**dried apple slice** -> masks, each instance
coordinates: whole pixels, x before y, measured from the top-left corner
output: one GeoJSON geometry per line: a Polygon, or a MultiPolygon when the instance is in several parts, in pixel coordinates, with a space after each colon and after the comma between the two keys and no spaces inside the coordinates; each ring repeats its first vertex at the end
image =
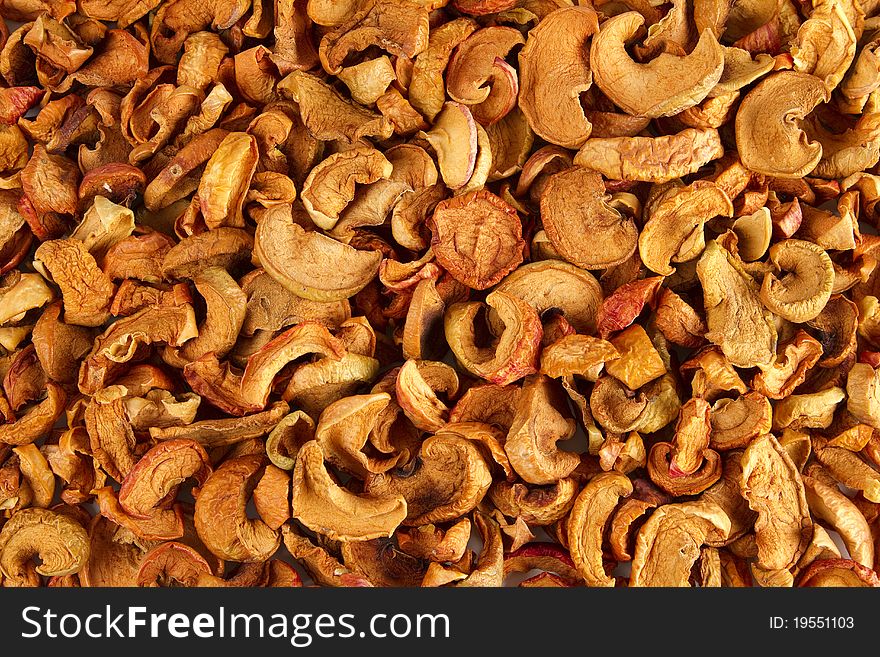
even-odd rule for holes
{"type": "Polygon", "coordinates": [[[206,224],[210,229],[222,226],[244,227],[245,223],[242,208],[246,194],[257,166],[259,158],[256,139],[251,135],[240,132],[232,132],[227,135],[212,154],[205,167],[198,190],[200,208],[206,224]]]}
{"type": "Polygon", "coordinates": [[[490,182],[507,178],[522,170],[523,166],[527,160],[534,144],[534,134],[527,121],[524,113],[518,108],[514,108],[501,119],[487,127],[486,132],[489,140],[492,163],[491,171],[488,178],[490,182]]]}
{"type": "Polygon", "coordinates": [[[344,300],[360,291],[377,275],[382,256],[379,251],[360,251],[317,232],[308,232],[291,220],[291,206],[285,205],[273,208],[263,216],[258,226],[255,237],[254,252],[265,269],[276,281],[295,294],[308,300],[326,302],[344,300]]]}
{"type": "Polygon", "coordinates": [[[826,523],[840,535],[849,554],[853,560],[865,567],[873,567],[875,558],[875,547],[870,528],[866,519],[853,502],[840,491],[837,486],[829,486],[810,476],[803,476],[806,498],[811,511],[818,519],[826,523]]]}
{"type": "Polygon", "coordinates": [[[577,497],[567,524],[567,539],[572,558],[580,575],[590,587],[614,587],[615,580],[606,573],[602,550],[604,529],[621,498],[629,497],[633,491],[632,482],[625,475],[615,472],[604,472],[591,479],[577,497]]]}
{"type": "Polygon", "coordinates": [[[477,159],[478,143],[477,124],[467,106],[457,102],[447,102],[437,117],[431,130],[422,134],[436,151],[442,179],[450,189],[458,189],[466,185],[473,175],[477,159]]]}
{"type": "Polygon", "coordinates": [[[481,302],[469,302],[453,304],[446,312],[444,322],[446,339],[461,366],[473,374],[500,385],[505,385],[537,371],[538,357],[543,332],[539,316],[530,304],[504,292],[495,291],[486,297],[485,306],[495,310],[504,328],[496,342],[490,347],[479,346],[477,339],[477,330],[473,322],[484,306],[481,302]]]}
{"type": "Polygon", "coordinates": [[[313,440],[302,446],[297,455],[293,476],[292,490],[293,516],[307,527],[332,539],[343,541],[361,541],[391,536],[407,515],[407,502],[404,496],[393,491],[384,491],[380,494],[355,495],[337,484],[326,469],[323,452],[318,442],[313,440]]]}
{"type": "Polygon", "coordinates": [[[574,167],[551,176],[541,196],[541,217],[547,234],[556,250],[569,262],[585,269],[604,269],[627,260],[635,252],[638,241],[638,230],[633,220],[623,215],[608,203],[604,184],[599,173],[581,167],[574,167]]]}
{"type": "MultiPolygon", "coordinates": [[[[130,277],[151,281],[143,275],[128,274],[124,262],[130,266],[140,260],[146,261],[143,265],[152,265],[157,259],[161,265],[161,274],[168,278],[193,278],[206,269],[212,267],[231,268],[247,260],[253,249],[253,238],[250,233],[242,229],[227,227],[221,227],[216,229],[193,235],[182,240],[166,251],[165,238],[159,232],[146,234],[139,245],[135,237],[122,240],[108,252],[104,262],[119,261],[117,277],[130,277]],[[159,258],[159,253],[150,253],[153,249],[163,252],[159,258]]],[[[136,272],[139,267],[132,267],[136,272]]]]}
{"type": "Polygon", "coordinates": [[[666,276],[673,274],[675,270],[670,264],[670,260],[674,262],[691,259],[681,257],[683,250],[692,255],[687,247],[696,235],[703,244],[703,224],[716,216],[730,217],[733,213],[733,205],[725,192],[714,183],[707,181],[698,181],[688,186],[671,190],[656,203],[649,205],[650,210],[646,212],[647,220],[638,240],[639,252],[643,263],[654,272],[666,276]]]}
{"type": "Polygon", "coordinates": [[[297,69],[278,83],[278,91],[298,103],[303,122],[311,135],[315,138],[324,141],[337,139],[350,144],[358,142],[362,137],[389,138],[394,130],[392,124],[382,116],[345,99],[332,87],[318,77],[297,69]]]}
{"type": "Polygon", "coordinates": [[[371,148],[357,148],[348,151],[332,154],[312,169],[305,181],[301,195],[303,204],[314,222],[321,228],[327,230],[333,229],[339,219],[342,212],[355,197],[355,184],[368,184],[391,177],[393,168],[392,163],[378,150],[371,148]]]}
{"type": "Polygon", "coordinates": [[[644,17],[637,12],[626,12],[610,19],[602,24],[599,34],[593,38],[590,54],[590,64],[596,83],[613,102],[631,115],[655,118],[676,114],[702,101],[719,80],[724,68],[723,49],[710,30],[705,30],[693,51],[683,58],[670,53],[663,53],[648,63],[640,64],[633,61],[625,49],[626,42],[634,37],[644,22],[644,17]]]}
{"type": "Polygon", "coordinates": [[[493,26],[477,30],[456,48],[447,68],[446,79],[447,94],[454,100],[471,106],[474,117],[482,124],[488,126],[504,117],[516,102],[518,83],[516,70],[504,61],[511,50],[526,42],[519,30],[509,27],[493,26]]]}
{"type": "Polygon", "coordinates": [[[522,237],[522,224],[514,208],[487,190],[480,190],[439,202],[429,223],[432,234],[432,248],[438,262],[457,280],[474,289],[485,289],[497,283],[522,262],[525,243],[522,237]]]}
{"type": "Polygon", "coordinates": [[[826,559],[817,559],[800,575],[797,587],[871,587],[875,588],[880,587],[880,578],[875,571],[852,560],[830,558],[826,559]]]}
{"type": "Polygon", "coordinates": [[[427,9],[416,2],[399,2],[395,0],[376,0],[372,2],[361,2],[358,10],[321,39],[318,54],[325,71],[332,74],[338,74],[347,58],[371,46],[375,46],[394,55],[413,58],[428,46],[429,18],[427,9]]]}
{"type": "Polygon", "coordinates": [[[432,121],[442,109],[446,96],[443,74],[453,50],[479,27],[472,19],[462,17],[431,29],[428,46],[416,59],[413,65],[412,78],[409,87],[409,101],[413,107],[428,119],[432,121]]]}
{"type": "Polygon", "coordinates": [[[630,587],[688,586],[692,567],[700,555],[700,548],[705,544],[725,539],[730,534],[730,520],[722,508],[713,502],[706,500],[696,500],[687,502],[664,505],[655,510],[637,533],[630,582],[630,587]]]}
{"type": "Polygon", "coordinates": [[[349,89],[354,100],[363,105],[372,105],[384,94],[396,77],[393,66],[389,58],[385,55],[354,65],[345,67],[339,72],[338,76],[349,89]]]}
{"type": "Polygon", "coordinates": [[[697,265],[697,273],[702,284],[709,331],[706,337],[721,348],[726,356],[735,367],[769,366],[776,357],[777,334],[771,313],[763,306],[759,295],[760,289],[757,283],[744,269],[740,260],[719,244],[719,239],[709,242],[697,265]]]}
{"type": "Polygon", "coordinates": [[[9,585],[20,586],[28,581],[29,564],[33,558],[38,557],[36,572],[44,575],[59,576],[77,572],[83,567],[89,556],[89,542],[87,532],[73,517],[49,509],[29,508],[20,510],[11,516],[0,533],[0,571],[5,577],[9,585]]]}
{"type": "MultiPolygon", "coordinates": [[[[599,308],[602,301],[602,289],[593,274],[561,260],[543,260],[522,265],[503,279],[495,290],[510,294],[531,304],[539,315],[550,309],[557,309],[578,333],[592,335],[596,331],[599,308]]],[[[488,319],[493,332],[497,333],[498,326],[496,317],[490,312],[488,319]]]]}
{"type": "Polygon", "coordinates": [[[402,521],[403,526],[418,526],[426,524],[452,521],[471,511],[482,501],[492,482],[491,472],[482,452],[475,442],[453,434],[440,433],[426,439],[419,450],[418,457],[405,466],[373,477],[368,481],[367,493],[372,499],[391,500],[405,500],[403,507],[405,517],[402,521]]]}
{"type": "MultiPolygon", "coordinates": [[[[611,179],[635,181],[665,182],[697,171],[707,163],[725,154],[717,128],[700,129],[688,128],[678,133],[654,137],[620,137],[594,138],[586,141],[574,158],[574,164],[592,169],[611,179]]],[[[762,121],[761,117],[755,117],[755,121],[762,121]]]]}
{"type": "Polygon", "coordinates": [[[567,400],[560,384],[549,377],[540,374],[527,377],[524,382],[518,410],[503,446],[511,465],[524,481],[532,484],[547,485],[569,476],[581,462],[577,454],[559,449],[556,442],[570,439],[574,434],[576,423],[569,413],[567,400]]]}
{"type": "Polygon", "coordinates": [[[265,456],[261,454],[252,454],[225,460],[216,470],[209,475],[201,487],[196,499],[194,520],[198,535],[213,554],[221,559],[244,562],[263,562],[276,551],[282,537],[261,520],[247,517],[245,508],[265,467],[265,456]]]}
{"type": "Polygon", "coordinates": [[[75,325],[93,327],[102,325],[110,316],[109,309],[115,289],[111,280],[98,266],[94,258],[88,251],[84,243],[73,238],[58,240],[52,240],[42,243],[34,255],[34,262],[50,274],[55,283],[61,288],[64,304],[66,322],[75,325]]]}
{"type": "Polygon", "coordinates": [[[761,288],[760,299],[769,310],[789,321],[800,323],[815,319],[820,313],[830,298],[834,286],[835,276],[834,266],[828,253],[821,247],[811,242],[794,239],[789,239],[774,244],[769,251],[769,258],[774,268],[765,275],[761,288]],[[775,271],[785,274],[781,278],[777,278],[775,271]]]}
{"type": "Polygon", "coordinates": [[[735,126],[737,147],[743,164],[753,172],[781,178],[799,178],[810,173],[822,159],[822,147],[820,143],[810,140],[798,124],[820,103],[827,99],[827,91],[822,80],[812,75],[790,71],[781,71],[763,79],[745,96],[736,115],[735,126]]]}
{"type": "Polygon", "coordinates": [[[858,21],[864,21],[859,5],[852,3],[852,14],[848,17],[845,2],[823,2],[816,5],[810,13],[809,18],[799,26],[795,42],[791,46],[794,69],[800,72],[809,73],[823,81],[829,93],[833,91],[841,81],[849,68],[856,54],[857,44],[861,37],[861,30],[858,26],[858,21]]]}
{"type": "Polygon", "coordinates": [[[770,569],[787,569],[796,563],[808,545],[812,532],[812,522],[802,478],[790,457],[770,433],[753,440],[743,454],[741,483],[742,493],[752,510],[759,514],[755,526],[758,562],[762,567],[770,569]]]}
{"type": "Polygon", "coordinates": [[[588,90],[593,82],[586,41],[600,30],[596,11],[588,7],[565,7],[550,13],[534,28],[529,32],[526,44],[519,56],[521,82],[519,104],[533,131],[548,142],[567,148],[579,148],[590,135],[593,129],[580,102],[580,94],[588,90]]]}

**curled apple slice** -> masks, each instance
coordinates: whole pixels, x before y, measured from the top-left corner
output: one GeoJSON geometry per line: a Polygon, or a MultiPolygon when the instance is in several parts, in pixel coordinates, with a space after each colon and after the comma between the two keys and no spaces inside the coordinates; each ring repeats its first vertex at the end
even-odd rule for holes
{"type": "Polygon", "coordinates": [[[377,251],[361,251],[318,232],[308,232],[292,221],[290,205],[280,205],[272,209],[263,216],[256,231],[254,252],[267,273],[284,287],[298,296],[314,301],[341,301],[359,292],[377,275],[382,255],[377,251]]]}
{"type": "Polygon", "coordinates": [[[436,151],[443,182],[451,189],[458,189],[467,184],[473,174],[477,156],[478,144],[477,124],[467,106],[456,102],[447,102],[437,117],[432,129],[426,133],[421,133],[436,151]]]}
{"type": "Polygon", "coordinates": [[[504,61],[511,50],[525,43],[522,33],[512,27],[493,26],[477,30],[456,48],[447,68],[447,92],[452,99],[470,106],[476,120],[485,126],[501,119],[516,103],[518,84],[516,70],[504,61]]]}
{"type": "Polygon", "coordinates": [[[304,206],[315,224],[326,230],[331,230],[336,226],[341,214],[355,197],[355,184],[370,184],[389,177],[392,172],[392,165],[380,151],[372,148],[356,148],[348,151],[332,154],[313,168],[304,182],[301,196],[304,206]]]}

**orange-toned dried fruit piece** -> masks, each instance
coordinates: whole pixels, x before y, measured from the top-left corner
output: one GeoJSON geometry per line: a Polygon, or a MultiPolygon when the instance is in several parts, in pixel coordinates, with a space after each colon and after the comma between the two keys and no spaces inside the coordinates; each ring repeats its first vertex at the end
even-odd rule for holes
{"type": "Polygon", "coordinates": [[[146,177],[143,171],[128,164],[116,163],[110,163],[90,170],[84,175],[79,187],[79,199],[80,207],[90,207],[97,196],[102,196],[110,202],[127,206],[131,204],[137,196],[145,191],[146,177]]]}
{"type": "Polygon", "coordinates": [[[753,440],[742,456],[743,473],[741,479],[742,493],[752,510],[759,513],[755,525],[759,564],[766,569],[787,569],[796,563],[807,547],[813,528],[802,478],[788,454],[770,433],[753,440]]]}
{"type": "Polygon", "coordinates": [[[782,353],[777,355],[771,366],[762,369],[752,380],[752,386],[754,390],[772,399],[781,399],[790,395],[806,378],[810,369],[817,363],[822,354],[822,347],[820,343],[801,329],[791,339],[780,345],[782,353]]]}
{"type": "Polygon", "coordinates": [[[630,326],[644,309],[645,305],[653,305],[655,297],[660,289],[663,282],[663,277],[650,277],[622,285],[604,299],[599,309],[597,331],[601,337],[607,339],[610,334],[630,326]]]}
{"type": "Polygon", "coordinates": [[[730,521],[723,509],[712,501],[699,499],[694,501],[663,505],[653,512],[647,521],[637,533],[630,582],[630,587],[649,586],[688,586],[693,565],[699,557],[701,546],[708,543],[715,544],[726,539],[730,532],[730,521]]]}
{"type": "Polygon", "coordinates": [[[458,280],[472,288],[481,290],[493,286],[522,262],[525,243],[522,237],[522,224],[515,209],[497,196],[486,190],[478,190],[439,203],[429,223],[432,233],[432,247],[438,262],[458,280]]]}
{"type": "Polygon", "coordinates": [[[561,450],[556,446],[557,441],[565,441],[573,436],[576,425],[568,413],[567,400],[559,383],[543,375],[532,375],[525,379],[518,409],[504,445],[505,451],[514,469],[527,483],[543,485],[551,484],[570,475],[580,462],[579,455],[561,450]]]}
{"type": "Polygon", "coordinates": [[[541,218],[550,241],[563,258],[576,265],[588,269],[604,269],[627,260],[636,250],[638,242],[638,231],[634,221],[610,205],[602,178],[598,173],[582,167],[574,167],[551,176],[541,195],[541,218]]]}
{"type": "Polygon", "coordinates": [[[354,143],[363,137],[389,138],[394,130],[392,124],[382,116],[345,99],[331,86],[319,78],[302,70],[296,70],[281,81],[278,86],[279,91],[299,104],[302,120],[309,132],[314,138],[324,141],[337,139],[349,143],[354,143]]]}
{"type": "Polygon", "coordinates": [[[676,271],[669,263],[690,260],[701,251],[705,242],[703,224],[717,216],[728,217],[732,216],[734,208],[726,193],[714,183],[706,181],[697,181],[685,187],[673,187],[650,203],[646,212],[646,223],[638,239],[639,252],[643,263],[651,270],[667,277],[676,271]]]}
{"type": "Polygon", "coordinates": [[[24,133],[19,127],[14,125],[8,126],[0,125],[0,172],[8,172],[19,169],[26,165],[28,161],[28,141],[24,133]]]}
{"type": "Polygon", "coordinates": [[[408,526],[416,526],[453,520],[473,510],[486,494],[492,482],[491,472],[478,444],[454,433],[439,433],[426,439],[418,452],[418,457],[404,467],[371,478],[366,490],[373,499],[392,500],[400,499],[403,504],[405,517],[401,524],[408,526]]]}
{"type": "Polygon", "coordinates": [[[248,518],[245,508],[263,470],[265,455],[253,454],[225,460],[207,479],[200,489],[195,506],[195,524],[199,536],[211,552],[222,559],[245,562],[264,561],[276,551],[280,543],[280,534],[270,528],[261,520],[248,518]]]}
{"type": "Polygon", "coordinates": [[[565,7],[549,14],[529,32],[526,44],[519,56],[521,83],[519,104],[533,131],[548,142],[568,148],[579,148],[590,135],[592,127],[584,113],[580,100],[580,94],[588,90],[592,82],[586,41],[599,30],[597,13],[590,7],[565,7]]]}
{"type": "Polygon", "coordinates": [[[60,576],[77,572],[84,566],[89,554],[89,540],[85,529],[73,517],[49,509],[30,508],[18,511],[5,523],[0,534],[0,571],[7,579],[9,584],[20,586],[30,580],[28,567],[33,557],[39,557],[36,573],[52,576],[60,576]]]}
{"type": "Polygon", "coordinates": [[[350,541],[368,540],[391,536],[407,515],[407,502],[403,495],[389,491],[379,495],[372,494],[356,495],[338,485],[327,471],[322,450],[318,442],[313,440],[303,445],[297,455],[292,484],[293,516],[312,530],[318,531],[335,540],[350,541]]]}
{"type": "Polygon", "coordinates": [[[615,346],[608,341],[590,336],[572,333],[564,336],[544,348],[541,354],[540,369],[543,374],[555,378],[577,375],[590,380],[596,380],[605,364],[620,358],[620,354],[615,346]]]}
{"type": "Polygon", "coordinates": [[[720,399],[713,404],[710,419],[712,425],[711,442],[712,449],[727,450],[744,447],[755,438],[770,431],[772,423],[772,408],[768,399],[759,393],[752,391],[733,399],[727,398],[720,399]]]}
{"type": "Polygon", "coordinates": [[[256,139],[252,136],[241,132],[232,132],[227,135],[212,154],[205,167],[197,193],[202,214],[206,225],[212,229],[222,226],[245,227],[242,211],[242,206],[259,158],[256,139]]]}
{"type": "Polygon", "coordinates": [[[720,346],[728,360],[736,367],[770,366],[776,356],[777,333],[771,314],[762,303],[759,295],[760,287],[744,268],[740,259],[722,246],[719,238],[708,243],[697,265],[697,273],[702,284],[709,331],[706,338],[720,346]]]}
{"type": "Polygon", "coordinates": [[[253,497],[255,506],[262,520],[272,529],[278,530],[290,517],[290,493],[291,481],[290,474],[286,471],[271,464],[266,466],[266,469],[254,490],[253,497]]]}
{"type": "Polygon", "coordinates": [[[610,342],[620,354],[619,358],[608,361],[606,365],[606,372],[621,381],[631,390],[635,390],[666,373],[666,366],[644,329],[641,325],[633,325],[612,338],[610,342]]]}
{"type": "Polygon", "coordinates": [[[711,30],[704,30],[692,52],[682,58],[666,51],[647,63],[635,63],[626,51],[626,44],[638,31],[645,22],[644,17],[635,10],[612,17],[602,24],[599,34],[593,38],[590,54],[590,64],[596,83],[613,102],[629,114],[654,118],[676,114],[701,102],[721,78],[724,67],[724,50],[711,30]]]}
{"type": "Polygon", "coordinates": [[[517,4],[516,0],[454,0],[453,5],[459,12],[474,16],[484,16],[509,10],[515,7],[517,4]]]}
{"type": "Polygon", "coordinates": [[[412,78],[409,87],[408,99],[414,108],[432,122],[441,110],[446,99],[445,86],[443,74],[453,50],[480,26],[472,19],[461,17],[431,29],[427,48],[417,56],[413,65],[412,78]]]}
{"type": "Polygon", "coordinates": [[[586,484],[577,498],[567,521],[567,540],[571,555],[579,574],[590,587],[613,587],[615,582],[606,572],[602,550],[603,535],[605,527],[621,498],[629,497],[633,491],[633,485],[629,478],[617,472],[606,472],[595,476],[586,484]]]}
{"type": "Polygon", "coordinates": [[[629,181],[665,182],[697,171],[706,164],[722,156],[725,152],[718,132],[715,128],[703,129],[688,128],[676,134],[653,137],[613,137],[588,139],[574,158],[574,164],[595,170],[608,178],[629,181]]]}
{"type": "Polygon", "coordinates": [[[42,144],[36,144],[30,160],[22,171],[22,188],[35,211],[40,215],[50,212],[71,215],[76,213],[78,204],[77,193],[79,181],[79,172],[74,162],[63,156],[48,153],[42,144]]]}
{"type": "Polygon", "coordinates": [[[668,493],[675,496],[697,495],[708,489],[719,480],[722,474],[722,463],[719,453],[712,450],[705,450],[703,462],[692,474],[684,474],[680,471],[673,469],[671,459],[673,444],[665,442],[659,442],[654,444],[649,453],[647,463],[647,469],[652,482],[668,493]]]}
{"type": "Polygon", "coordinates": [[[207,561],[194,548],[176,541],[170,541],[158,545],[144,555],[137,573],[137,585],[151,587],[173,585],[180,585],[189,587],[196,586],[201,575],[211,575],[211,569],[207,561]]]}
{"type": "Polygon", "coordinates": [[[482,347],[477,342],[477,328],[473,323],[485,305],[479,302],[454,303],[447,311],[444,318],[444,328],[447,341],[459,364],[471,373],[497,384],[505,385],[537,371],[538,357],[543,329],[536,311],[526,302],[504,292],[494,291],[486,297],[486,305],[496,311],[504,330],[491,347],[482,347]]]}
{"type": "Polygon", "coordinates": [[[480,133],[479,128],[469,108],[464,103],[448,102],[443,105],[443,110],[438,114],[430,131],[424,133],[424,137],[436,152],[440,170],[444,183],[451,189],[457,190],[465,187],[474,175],[477,164],[480,133]]]}
{"type": "Polygon", "coordinates": [[[793,71],[779,71],[764,78],[744,97],[737,112],[735,126],[737,148],[743,163],[753,172],[781,178],[799,178],[810,173],[822,158],[822,145],[810,139],[801,127],[801,120],[820,103],[828,98],[828,92],[820,79],[812,75],[793,71]]]}
{"type": "Polygon", "coordinates": [[[333,229],[343,211],[355,197],[355,184],[367,185],[391,176],[393,168],[391,162],[378,150],[371,148],[356,148],[344,152],[332,154],[313,168],[304,182],[301,194],[303,204],[314,222],[320,227],[326,230],[333,229]]]}
{"type": "Polygon", "coordinates": [[[12,87],[0,89],[0,125],[12,125],[30,109],[36,105],[44,94],[44,90],[37,87],[29,86],[22,87],[12,87]]]}
{"type": "Polygon", "coordinates": [[[163,306],[147,307],[131,316],[115,321],[96,339],[91,351],[80,364],[78,383],[81,392],[92,395],[105,386],[113,376],[122,372],[130,361],[143,357],[145,346],[157,342],[162,342],[177,347],[198,334],[193,307],[188,304],[177,306],[163,306]]]}
{"type": "MultiPolygon", "coordinates": [[[[602,290],[596,278],[589,272],[561,260],[551,259],[523,264],[510,274],[497,286],[496,291],[502,291],[528,302],[541,316],[547,311],[561,312],[565,321],[580,334],[593,335],[596,331],[597,316],[602,297],[602,290]]],[[[497,332],[494,316],[490,313],[489,320],[493,333],[497,332]]]]}
{"type": "Polygon", "coordinates": [[[703,461],[705,453],[709,446],[712,427],[710,421],[711,406],[702,398],[692,398],[682,405],[672,446],[669,471],[671,476],[691,475],[699,468],[703,461]]]}
{"type": "Polygon", "coordinates": [[[797,587],[880,587],[880,578],[875,571],[849,559],[817,559],[799,576],[797,587]]]}
{"type": "Polygon", "coordinates": [[[412,58],[424,50],[428,44],[429,22],[427,9],[416,2],[393,0],[376,0],[362,5],[356,13],[322,38],[318,53],[324,69],[330,74],[338,74],[348,56],[374,45],[392,54],[412,58]]]}
{"type": "Polygon", "coordinates": [[[190,439],[178,439],[160,442],[146,453],[126,475],[119,492],[118,500],[123,509],[132,516],[141,519],[147,519],[155,512],[156,508],[165,504],[167,500],[175,498],[178,488],[187,478],[193,477],[202,484],[211,471],[210,461],[206,452],[198,443],[190,439]]]}
{"type": "Polygon", "coordinates": [[[382,256],[379,251],[361,251],[316,231],[306,231],[299,225],[292,222],[290,205],[283,205],[274,207],[260,219],[255,238],[254,252],[267,272],[284,287],[299,297],[318,302],[341,301],[355,294],[368,285],[378,271],[382,256]]]}
{"type": "Polygon", "coordinates": [[[667,340],[684,347],[693,348],[701,346],[705,341],[705,334],[708,329],[704,318],[698,314],[696,310],[677,294],[668,288],[663,288],[658,296],[656,304],[655,324],[667,340]]]}
{"type": "Polygon", "coordinates": [[[448,95],[454,100],[468,105],[477,121],[487,127],[498,121],[510,112],[516,103],[518,91],[518,80],[517,71],[505,61],[513,48],[522,45],[525,41],[520,31],[515,28],[495,25],[478,30],[457,47],[451,58],[446,71],[446,87],[448,95]]]}
{"type": "Polygon", "coordinates": [[[34,254],[35,261],[40,261],[61,289],[64,302],[64,321],[71,324],[93,327],[102,325],[110,316],[109,310],[115,290],[115,286],[106,274],[98,268],[95,258],[88,252],[84,243],[77,239],[70,238],[44,242],[34,254]]]}

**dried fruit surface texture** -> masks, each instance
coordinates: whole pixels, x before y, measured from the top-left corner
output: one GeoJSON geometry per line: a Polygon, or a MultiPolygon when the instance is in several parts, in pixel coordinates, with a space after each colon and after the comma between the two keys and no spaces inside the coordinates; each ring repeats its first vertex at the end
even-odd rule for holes
{"type": "Polygon", "coordinates": [[[553,587],[880,586],[880,95],[880,3],[855,0],[774,1],[680,0],[0,0],[0,586],[532,586],[553,587]]]}

